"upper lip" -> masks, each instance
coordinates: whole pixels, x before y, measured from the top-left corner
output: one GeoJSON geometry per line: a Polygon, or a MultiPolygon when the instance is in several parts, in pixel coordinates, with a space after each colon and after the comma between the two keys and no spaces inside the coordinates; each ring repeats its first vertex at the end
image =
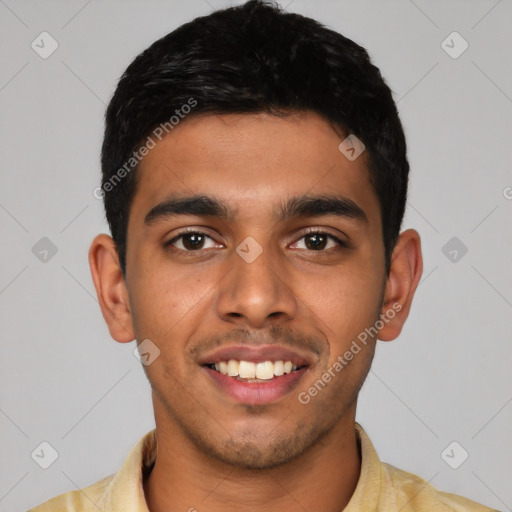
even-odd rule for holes
{"type": "Polygon", "coordinates": [[[232,346],[226,346],[216,350],[201,357],[199,364],[201,365],[214,364],[222,361],[237,360],[242,360],[255,363],[267,361],[290,361],[299,367],[304,366],[311,366],[313,362],[310,355],[297,350],[276,345],[262,345],[258,346],[242,345],[234,345],[232,346]]]}

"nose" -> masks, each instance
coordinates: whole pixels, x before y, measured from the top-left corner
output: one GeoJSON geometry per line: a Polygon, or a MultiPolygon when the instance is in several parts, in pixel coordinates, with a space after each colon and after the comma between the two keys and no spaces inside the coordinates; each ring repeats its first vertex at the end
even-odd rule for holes
{"type": "Polygon", "coordinates": [[[230,257],[231,269],[219,285],[219,292],[217,302],[217,313],[223,321],[256,328],[261,328],[285,322],[295,317],[297,309],[297,302],[289,282],[289,277],[278,255],[267,248],[253,261],[244,258],[239,253],[234,251],[230,257]]]}

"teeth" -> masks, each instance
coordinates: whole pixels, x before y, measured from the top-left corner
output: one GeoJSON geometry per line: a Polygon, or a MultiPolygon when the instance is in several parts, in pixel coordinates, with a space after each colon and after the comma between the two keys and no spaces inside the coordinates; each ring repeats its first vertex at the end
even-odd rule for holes
{"type": "Polygon", "coordinates": [[[255,378],[256,374],[256,367],[255,363],[251,362],[244,361],[242,360],[239,364],[239,375],[241,378],[252,379],[250,378],[255,378]]]}
{"type": "Polygon", "coordinates": [[[259,380],[260,379],[266,380],[271,379],[274,377],[274,364],[270,361],[265,361],[267,362],[263,362],[257,363],[256,368],[256,376],[259,380]]]}
{"type": "Polygon", "coordinates": [[[253,379],[266,380],[270,380],[276,376],[281,376],[299,368],[290,361],[267,361],[256,363],[245,361],[230,360],[228,361],[221,361],[214,364],[215,370],[225,375],[232,377],[243,379],[248,379],[250,383],[253,379]]]}
{"type": "Polygon", "coordinates": [[[284,373],[284,362],[282,361],[276,361],[274,364],[274,375],[279,376],[283,375],[284,373]]]}
{"type": "Polygon", "coordinates": [[[233,360],[229,360],[227,364],[227,375],[233,377],[238,376],[239,372],[239,365],[238,361],[233,360]]]}
{"type": "Polygon", "coordinates": [[[221,373],[225,375],[227,374],[227,362],[223,361],[222,361],[218,363],[219,367],[220,374],[221,373]]]}

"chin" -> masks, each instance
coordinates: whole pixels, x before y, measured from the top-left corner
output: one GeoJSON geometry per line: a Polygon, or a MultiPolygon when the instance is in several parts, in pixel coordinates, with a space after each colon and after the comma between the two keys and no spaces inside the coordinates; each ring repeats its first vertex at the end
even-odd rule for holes
{"type": "Polygon", "coordinates": [[[287,447],[287,444],[259,446],[253,443],[242,443],[235,446],[232,443],[227,447],[216,454],[218,459],[231,466],[248,470],[256,470],[267,469],[283,465],[289,462],[298,456],[303,450],[298,450],[292,439],[287,447]],[[293,445],[294,450],[290,450],[293,445]]]}
{"type": "Polygon", "coordinates": [[[299,427],[289,431],[285,438],[282,434],[276,435],[276,426],[268,431],[261,430],[249,432],[236,436],[227,437],[214,445],[207,444],[206,440],[199,441],[200,449],[208,454],[213,458],[234,467],[246,470],[267,469],[284,465],[292,461],[301,455],[317,442],[322,433],[314,428],[299,427]]]}

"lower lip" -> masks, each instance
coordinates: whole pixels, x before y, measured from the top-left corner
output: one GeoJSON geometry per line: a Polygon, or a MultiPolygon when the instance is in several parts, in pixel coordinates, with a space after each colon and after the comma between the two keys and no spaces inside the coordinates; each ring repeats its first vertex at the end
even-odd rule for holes
{"type": "Polygon", "coordinates": [[[263,382],[251,383],[238,380],[204,366],[204,368],[213,380],[221,389],[238,402],[250,405],[262,405],[274,402],[285,396],[293,390],[304,375],[308,367],[306,367],[272,379],[267,382],[263,382]]]}

